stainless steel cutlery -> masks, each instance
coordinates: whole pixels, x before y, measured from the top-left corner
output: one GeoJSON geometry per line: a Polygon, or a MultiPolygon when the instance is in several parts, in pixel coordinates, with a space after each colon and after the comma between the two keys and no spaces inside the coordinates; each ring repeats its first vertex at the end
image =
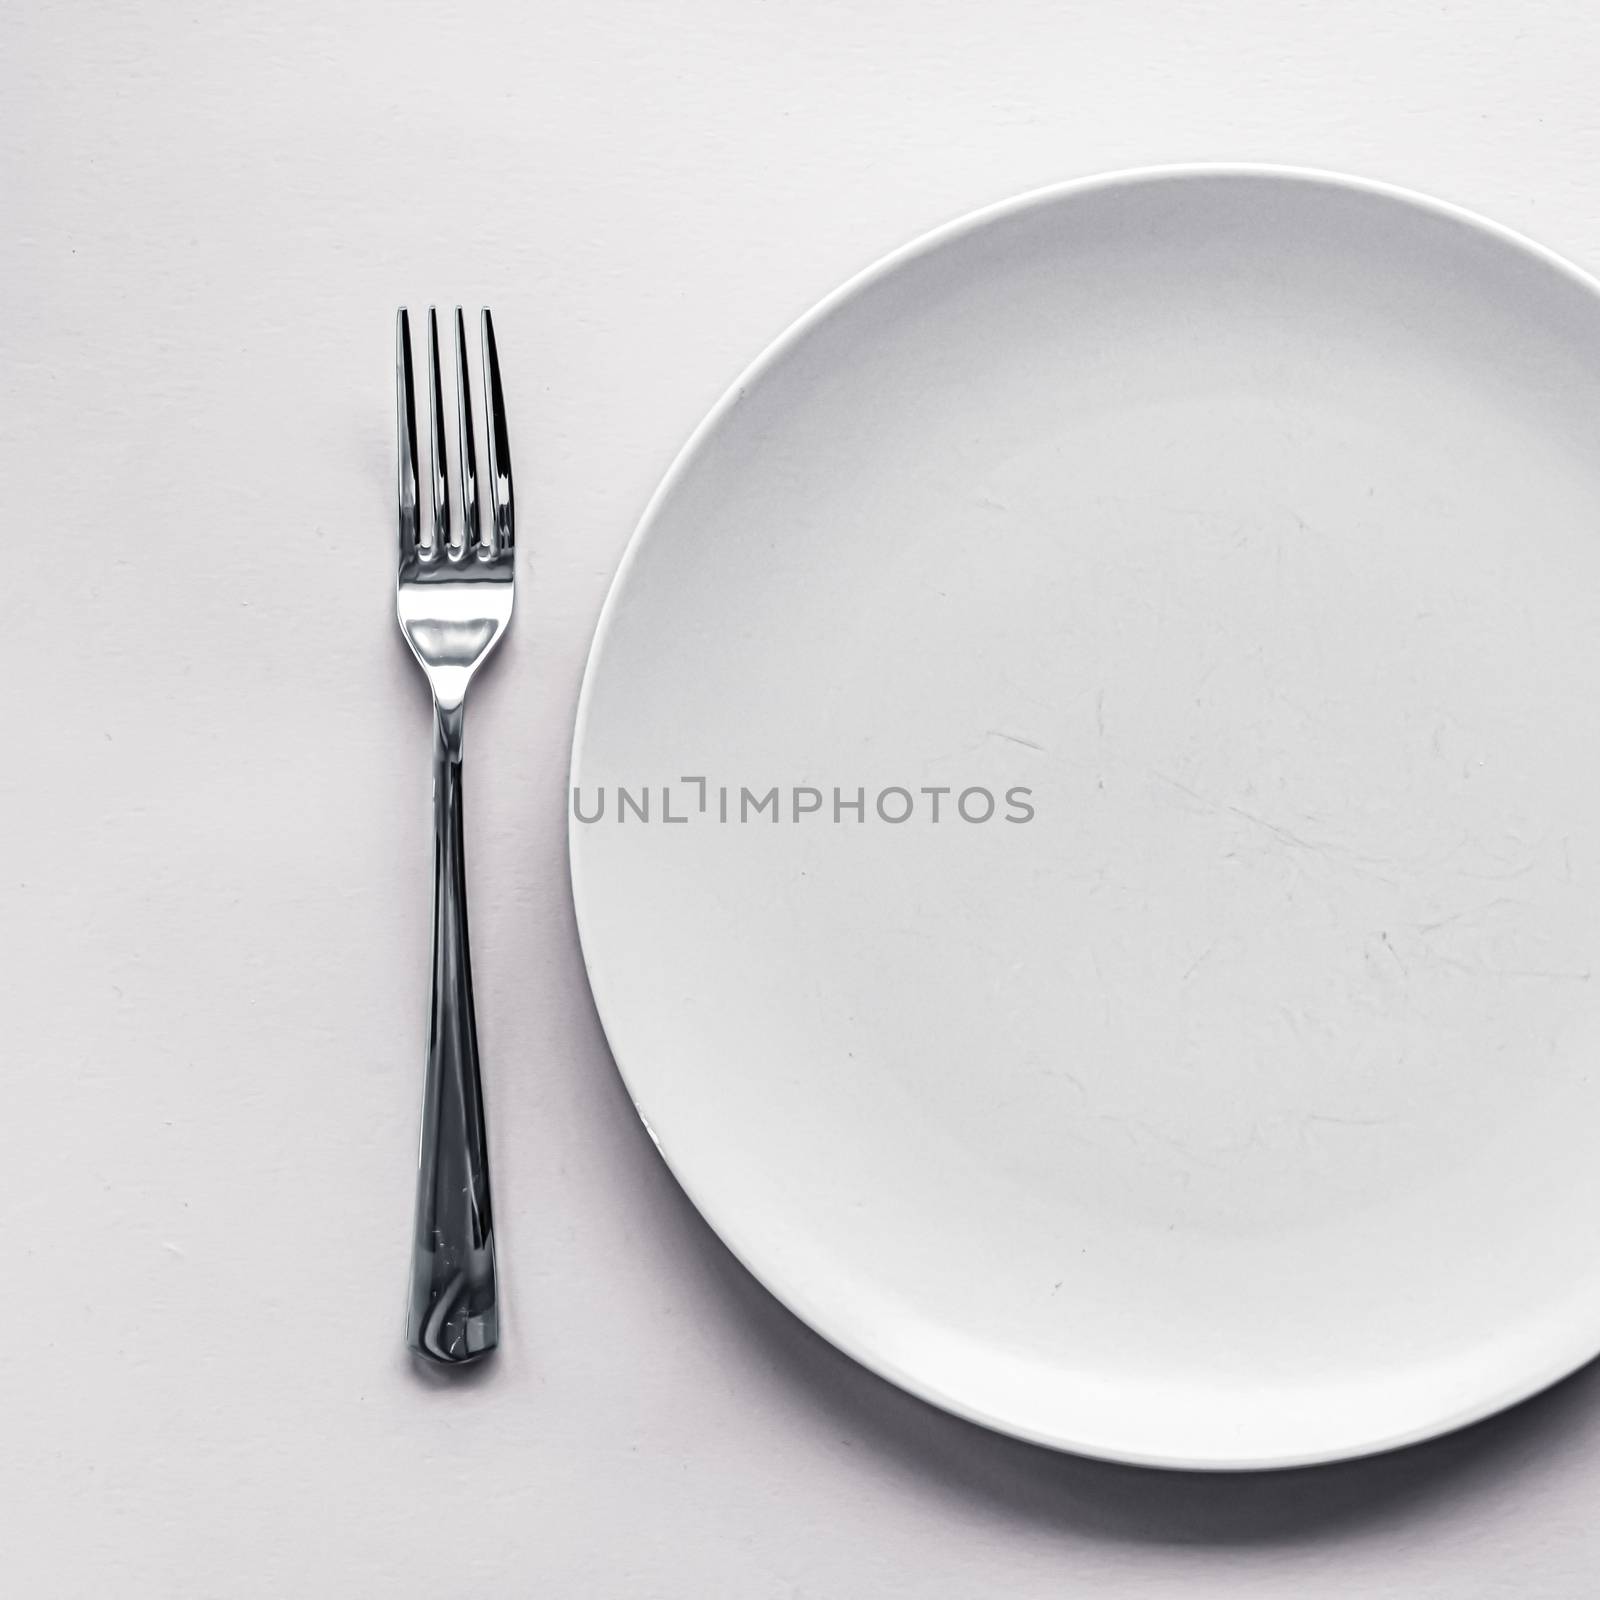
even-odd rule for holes
{"type": "Polygon", "coordinates": [[[498,1340],[497,1287],[487,1142],[473,1002],[463,844],[462,758],[465,699],[469,682],[503,635],[512,615],[514,595],[513,485],[499,363],[490,311],[481,314],[482,376],[486,422],[489,516],[481,515],[464,317],[458,306],[454,319],[460,508],[452,514],[436,313],[427,317],[431,515],[425,521],[420,504],[412,355],[408,312],[399,310],[396,331],[399,550],[396,601],[400,629],[430,683],[434,705],[434,883],[432,993],[406,1339],[417,1355],[448,1366],[471,1362],[495,1348],[498,1340]]]}

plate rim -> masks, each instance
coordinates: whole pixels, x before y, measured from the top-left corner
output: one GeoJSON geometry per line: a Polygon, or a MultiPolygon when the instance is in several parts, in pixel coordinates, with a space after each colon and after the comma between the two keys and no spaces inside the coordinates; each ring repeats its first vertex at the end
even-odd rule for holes
{"type": "MultiPolygon", "coordinates": [[[[681,445],[648,499],[621,553],[594,625],[576,703],[567,770],[568,796],[575,790],[586,743],[594,679],[625,588],[641,547],[703,446],[752,387],[782,362],[790,350],[844,305],[911,262],[1013,216],[1105,190],[1178,180],[1270,179],[1386,200],[1462,226],[1538,262],[1600,303],[1600,278],[1528,235],[1461,205],[1399,184],[1308,165],[1246,161],[1204,161],[1148,164],[1109,170],[1040,185],[958,215],[902,243],[855,272],[784,327],[731,381],[681,445]]],[[[566,821],[568,873],[579,945],[595,1011],[611,1057],[635,1114],[673,1179],[723,1246],[770,1295],[820,1337],[868,1371],[941,1410],[994,1432],[1053,1450],[1129,1466],[1206,1473],[1252,1473],[1321,1465],[1379,1455],[1459,1431],[1552,1388],[1600,1355],[1600,1325],[1564,1343],[1557,1357],[1483,1398],[1428,1423],[1329,1449],[1277,1452],[1264,1456],[1190,1455],[1124,1449],[999,1417],[925,1381],[831,1326],[831,1318],[791,1288],[781,1288],[757,1267],[738,1240],[736,1226],[705,1203],[648,1118],[615,1040],[597,980],[598,961],[586,916],[577,829],[568,805],[566,821]]]]}

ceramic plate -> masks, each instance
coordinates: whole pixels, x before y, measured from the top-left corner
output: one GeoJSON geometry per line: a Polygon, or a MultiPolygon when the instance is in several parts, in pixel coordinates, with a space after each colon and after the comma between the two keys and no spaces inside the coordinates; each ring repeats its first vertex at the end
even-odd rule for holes
{"type": "Polygon", "coordinates": [[[742,1262],[803,1319],[875,1371],[955,1413],[1044,1444],[1130,1461],[1216,1469],[1353,1456],[1441,1432],[1528,1395],[1600,1350],[1600,295],[1594,282],[1531,243],[1452,208],[1367,183],[1273,169],[1175,169],[1063,186],[964,219],[897,253],[826,300],[757,361],[693,437],[648,508],[604,610],[578,711],[570,849],[582,940],[602,1021],[636,1106],[685,1190],[742,1262]]]}

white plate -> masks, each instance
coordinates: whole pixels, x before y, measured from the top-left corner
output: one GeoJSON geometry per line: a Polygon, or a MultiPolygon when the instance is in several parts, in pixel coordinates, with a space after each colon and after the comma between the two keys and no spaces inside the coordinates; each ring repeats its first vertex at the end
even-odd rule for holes
{"type": "Polygon", "coordinates": [[[1593,281],[1523,239],[1448,207],[1365,183],[1269,168],[1138,172],[1035,194],[952,225],[889,258],[820,305],[756,363],[695,435],[649,507],[604,611],[579,707],[573,778],[586,814],[607,790],[606,819],[572,826],[572,868],[583,943],[601,1017],[631,1094],[682,1185],[736,1255],[793,1310],[862,1363],[949,1410],[1035,1441],[1120,1460],[1211,1468],[1281,1465],[1356,1455],[1450,1429],[1542,1387],[1600,1350],[1600,301],[1593,281]],[[782,790],[783,819],[719,822],[719,786],[782,790]],[[924,786],[995,793],[994,820],[929,819],[924,786]],[[616,787],[652,789],[650,820],[616,814],[616,787]],[[867,791],[867,820],[833,819],[832,789],[867,791]],[[913,790],[909,822],[880,820],[877,794],[913,790]],[[1007,822],[1006,790],[1031,789],[1032,821],[1007,822]],[[798,786],[823,791],[823,811],[791,819],[798,786]]]}

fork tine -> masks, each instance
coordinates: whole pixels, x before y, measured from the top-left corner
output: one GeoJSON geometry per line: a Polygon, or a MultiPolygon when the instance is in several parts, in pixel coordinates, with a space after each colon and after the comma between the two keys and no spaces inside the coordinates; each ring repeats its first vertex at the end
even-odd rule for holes
{"type": "Polygon", "coordinates": [[[412,363],[408,312],[404,307],[397,312],[396,333],[396,364],[398,463],[398,524],[401,562],[415,560],[418,543],[418,491],[416,467],[417,448],[412,363]]]}
{"type": "Polygon", "coordinates": [[[488,413],[487,432],[494,526],[492,554],[509,555],[514,549],[514,527],[512,474],[501,378],[491,316],[486,306],[481,315],[483,361],[483,380],[488,413]]]}
{"type": "Polygon", "coordinates": [[[428,314],[431,483],[433,519],[430,550],[434,555],[444,550],[450,540],[450,517],[447,452],[440,375],[440,359],[436,310],[430,306],[428,314]]]}
{"type": "Polygon", "coordinates": [[[458,305],[455,310],[455,326],[459,455],[462,503],[462,549],[482,546],[482,533],[478,502],[474,428],[470,394],[470,378],[463,311],[458,305]]]}

